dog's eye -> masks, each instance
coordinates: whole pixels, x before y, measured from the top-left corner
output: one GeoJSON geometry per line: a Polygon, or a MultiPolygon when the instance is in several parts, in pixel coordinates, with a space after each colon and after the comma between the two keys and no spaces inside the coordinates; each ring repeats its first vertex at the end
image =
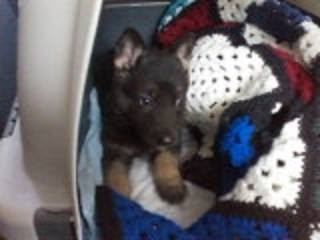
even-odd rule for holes
{"type": "Polygon", "coordinates": [[[139,105],[142,106],[148,105],[152,103],[152,98],[149,96],[140,96],[138,100],[139,101],[139,105]]]}

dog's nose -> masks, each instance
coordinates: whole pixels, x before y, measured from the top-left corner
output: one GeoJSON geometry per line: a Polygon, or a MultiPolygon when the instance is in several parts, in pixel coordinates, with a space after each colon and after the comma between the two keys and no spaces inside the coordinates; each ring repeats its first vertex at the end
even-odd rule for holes
{"type": "Polygon", "coordinates": [[[167,144],[171,144],[173,142],[172,137],[168,136],[164,136],[166,137],[163,137],[162,142],[163,140],[163,143],[167,144]]]}
{"type": "Polygon", "coordinates": [[[173,137],[172,137],[168,135],[164,136],[159,139],[159,144],[164,145],[171,145],[174,141],[173,137]]]}

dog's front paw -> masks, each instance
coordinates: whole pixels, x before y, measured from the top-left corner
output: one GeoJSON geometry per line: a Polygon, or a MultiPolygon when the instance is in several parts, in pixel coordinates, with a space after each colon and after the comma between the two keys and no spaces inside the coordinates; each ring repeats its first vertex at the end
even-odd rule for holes
{"type": "Polygon", "coordinates": [[[205,158],[212,158],[214,154],[212,148],[211,150],[210,146],[202,146],[204,147],[200,148],[199,153],[200,157],[205,158]]]}
{"type": "Polygon", "coordinates": [[[131,185],[129,180],[128,171],[128,166],[125,164],[121,162],[114,161],[109,167],[106,172],[106,176],[104,180],[105,184],[111,188],[113,190],[127,197],[130,197],[132,189],[131,190],[131,185]]]}
{"type": "Polygon", "coordinates": [[[214,155],[213,148],[214,144],[212,134],[207,134],[203,137],[202,141],[203,143],[201,147],[200,148],[199,153],[198,153],[200,157],[205,158],[212,158],[214,155]]]}
{"type": "Polygon", "coordinates": [[[171,181],[159,183],[156,184],[156,186],[158,193],[161,198],[169,203],[173,204],[177,204],[183,202],[187,194],[187,188],[182,179],[178,181],[171,181]]]}
{"type": "Polygon", "coordinates": [[[186,196],[187,190],[179,170],[178,163],[178,155],[170,151],[162,151],[156,155],[153,161],[153,165],[152,167],[154,180],[156,188],[161,198],[170,203],[175,204],[182,202],[186,196]]]}

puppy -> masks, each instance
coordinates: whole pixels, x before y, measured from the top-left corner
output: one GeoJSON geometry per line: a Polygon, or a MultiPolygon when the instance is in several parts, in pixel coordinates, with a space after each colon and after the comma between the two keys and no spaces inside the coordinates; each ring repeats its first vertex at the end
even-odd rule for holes
{"type": "Polygon", "coordinates": [[[183,115],[185,104],[185,97],[188,86],[188,65],[194,39],[193,34],[183,37],[171,50],[161,50],[155,47],[146,48],[140,35],[134,29],[127,29],[122,35],[116,44],[112,59],[112,74],[106,89],[104,105],[106,131],[102,134],[105,145],[105,183],[116,191],[129,197],[131,191],[131,187],[128,176],[129,170],[133,157],[146,156],[149,161],[156,188],[161,198],[171,203],[178,203],[183,200],[187,192],[178,165],[180,154],[181,132],[184,125],[183,115]]]}

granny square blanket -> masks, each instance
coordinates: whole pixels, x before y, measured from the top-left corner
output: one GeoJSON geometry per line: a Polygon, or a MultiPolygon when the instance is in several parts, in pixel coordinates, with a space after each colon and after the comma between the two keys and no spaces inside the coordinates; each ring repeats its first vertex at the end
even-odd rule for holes
{"type": "MultiPolygon", "coordinates": [[[[114,215],[120,227],[122,238],[130,240],[171,240],[175,239],[226,240],[320,240],[320,176],[319,127],[320,117],[318,93],[320,62],[320,29],[313,19],[285,2],[276,0],[175,0],[169,6],[160,22],[156,35],[158,43],[167,48],[187,32],[195,32],[197,37],[192,53],[189,70],[189,89],[187,94],[186,117],[189,124],[198,129],[201,134],[201,147],[195,160],[200,167],[202,161],[210,164],[215,173],[205,178],[213,185],[218,198],[217,204],[196,223],[187,229],[182,229],[170,221],[147,212],[138,205],[113,193],[114,215]]],[[[113,222],[107,222],[104,230],[112,232],[113,222]]]]}

